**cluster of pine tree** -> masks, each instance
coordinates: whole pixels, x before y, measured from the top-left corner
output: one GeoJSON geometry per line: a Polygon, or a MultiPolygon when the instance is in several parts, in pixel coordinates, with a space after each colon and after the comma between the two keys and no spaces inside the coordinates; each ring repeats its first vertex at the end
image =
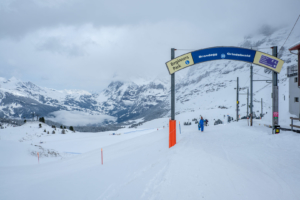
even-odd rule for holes
{"type": "Polygon", "coordinates": [[[74,129],[72,125],[71,127],[70,125],[69,130],[74,131],[74,129]]]}
{"type": "Polygon", "coordinates": [[[46,118],[42,117],[40,119],[39,117],[39,122],[41,122],[45,123],[45,119],[46,118]]]}

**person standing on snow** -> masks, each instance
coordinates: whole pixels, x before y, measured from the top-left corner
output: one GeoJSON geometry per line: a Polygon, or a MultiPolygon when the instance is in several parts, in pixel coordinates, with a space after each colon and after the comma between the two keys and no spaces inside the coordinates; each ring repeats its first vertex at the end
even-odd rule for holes
{"type": "Polygon", "coordinates": [[[199,131],[201,127],[201,132],[205,131],[204,130],[204,121],[202,115],[201,118],[199,122],[200,128],[199,126],[199,131]]]}

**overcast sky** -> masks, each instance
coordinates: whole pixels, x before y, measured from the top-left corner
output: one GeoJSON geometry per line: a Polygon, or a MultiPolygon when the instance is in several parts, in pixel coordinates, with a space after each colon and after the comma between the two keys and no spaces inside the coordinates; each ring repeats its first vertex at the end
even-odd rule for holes
{"type": "Polygon", "coordinates": [[[15,77],[25,81],[30,81],[40,86],[58,89],[82,89],[90,91],[100,91],[113,80],[125,80],[140,77],[144,78],[169,77],[165,64],[170,58],[170,48],[195,49],[216,46],[234,46],[243,40],[244,36],[256,33],[262,25],[268,25],[272,27],[292,26],[300,13],[300,0],[200,0],[166,0],[152,0],[148,1],[136,0],[0,0],[0,76],[6,78],[15,77]]]}

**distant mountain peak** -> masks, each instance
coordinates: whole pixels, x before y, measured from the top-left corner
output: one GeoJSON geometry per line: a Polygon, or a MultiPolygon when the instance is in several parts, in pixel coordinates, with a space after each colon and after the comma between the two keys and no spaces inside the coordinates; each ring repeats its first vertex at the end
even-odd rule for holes
{"type": "MultiPolygon", "coordinates": [[[[73,111],[99,115],[103,114],[115,117],[119,122],[141,118],[145,120],[149,120],[170,114],[170,76],[159,76],[145,78],[139,77],[122,79],[115,76],[109,85],[102,92],[90,92],[83,90],[58,90],[38,86],[31,82],[24,82],[14,77],[7,80],[0,77],[1,88],[0,89],[0,117],[31,117],[31,111],[46,117],[53,112],[61,110],[66,111],[73,111]]],[[[199,64],[180,71],[176,75],[176,92],[175,96],[176,100],[176,113],[183,112],[187,110],[200,109],[217,109],[219,106],[228,108],[228,113],[235,105],[235,93],[233,88],[236,87],[236,78],[240,77],[240,83],[242,88],[248,87],[249,79],[249,63],[227,60],[219,60],[199,64]]],[[[286,28],[272,32],[272,28],[266,26],[258,33],[245,38],[238,46],[250,48],[268,53],[271,53],[271,46],[276,45],[280,48],[289,33],[286,28]]],[[[296,64],[296,58],[285,49],[280,53],[280,58],[287,61],[283,67],[282,71],[284,72],[287,66],[296,64]]],[[[261,96],[265,99],[270,98],[267,85],[263,82],[256,82],[254,92],[261,91],[261,96]]],[[[270,75],[261,67],[255,67],[255,71],[257,78],[263,78],[270,75]]],[[[288,47],[296,42],[300,40],[299,36],[292,35],[285,46],[288,47]]],[[[279,73],[279,80],[285,84],[286,78],[284,73],[279,73]]],[[[259,98],[258,95],[254,98],[259,98]]]]}

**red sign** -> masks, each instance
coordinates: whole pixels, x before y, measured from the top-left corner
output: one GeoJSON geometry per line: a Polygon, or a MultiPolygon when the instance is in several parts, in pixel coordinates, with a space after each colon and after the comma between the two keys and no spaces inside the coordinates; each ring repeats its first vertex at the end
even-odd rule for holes
{"type": "Polygon", "coordinates": [[[273,112],[273,117],[278,117],[279,116],[278,112],[273,112]]]}

